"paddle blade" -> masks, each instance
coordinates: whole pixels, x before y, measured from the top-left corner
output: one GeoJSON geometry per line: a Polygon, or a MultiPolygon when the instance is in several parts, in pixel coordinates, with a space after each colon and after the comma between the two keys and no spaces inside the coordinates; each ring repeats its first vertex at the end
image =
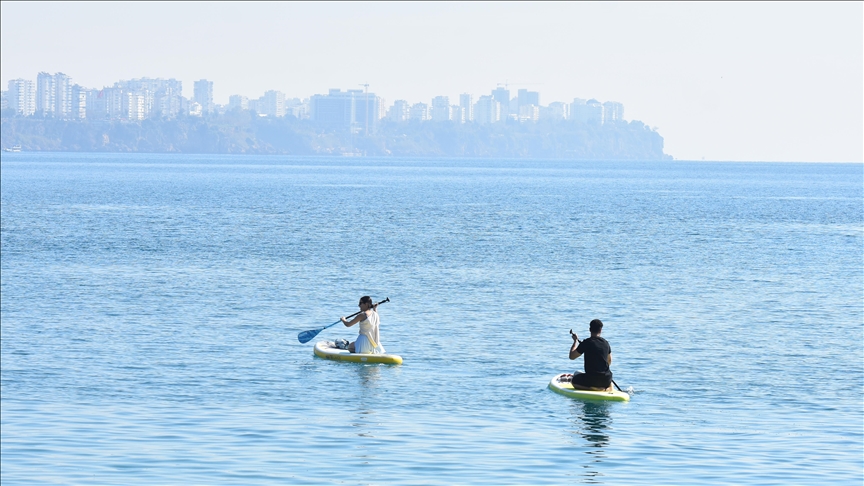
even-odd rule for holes
{"type": "Polygon", "coordinates": [[[320,329],[308,330],[304,331],[298,334],[298,339],[300,343],[307,343],[326,328],[318,328],[320,329]]]}

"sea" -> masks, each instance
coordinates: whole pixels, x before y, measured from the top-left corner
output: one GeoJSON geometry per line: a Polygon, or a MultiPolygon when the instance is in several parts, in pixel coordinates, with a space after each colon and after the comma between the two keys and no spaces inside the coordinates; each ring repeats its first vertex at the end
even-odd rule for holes
{"type": "Polygon", "coordinates": [[[0,473],[3,485],[266,484],[332,485],[754,484],[863,484],[864,468],[864,164],[593,161],[147,154],[3,153],[0,162],[0,332],[0,473]],[[591,319],[601,319],[612,350],[614,381],[633,396],[629,402],[591,402],[560,396],[547,388],[554,375],[582,370],[582,359],[569,360],[570,330],[586,338],[591,319]],[[391,301],[379,307],[382,346],[405,359],[401,366],[334,362],[313,356],[314,342],[356,336],[356,328],[329,327],[307,344],[298,343],[298,332],[321,328],[357,311],[363,295],[391,301]]]}

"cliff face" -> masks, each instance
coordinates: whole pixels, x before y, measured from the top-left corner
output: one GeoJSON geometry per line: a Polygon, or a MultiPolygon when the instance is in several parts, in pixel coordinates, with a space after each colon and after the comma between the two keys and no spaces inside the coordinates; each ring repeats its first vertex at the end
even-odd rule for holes
{"type": "Polygon", "coordinates": [[[7,147],[19,145],[26,151],[139,152],[288,154],[292,155],[345,154],[411,156],[528,158],[658,160],[671,158],[663,153],[663,137],[638,121],[612,125],[592,126],[565,121],[530,123],[511,122],[486,125],[439,122],[381,123],[376,132],[368,136],[323,128],[305,120],[259,117],[249,112],[230,112],[213,118],[186,117],[172,120],[146,120],[138,122],[110,121],[70,121],[30,118],[3,118],[0,122],[0,145],[7,147]]]}

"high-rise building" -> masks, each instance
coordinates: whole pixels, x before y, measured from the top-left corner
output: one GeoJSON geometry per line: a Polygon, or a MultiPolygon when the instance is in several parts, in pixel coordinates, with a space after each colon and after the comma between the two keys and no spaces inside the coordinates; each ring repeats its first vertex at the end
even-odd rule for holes
{"type": "Polygon", "coordinates": [[[438,96],[433,98],[431,108],[431,121],[450,121],[450,109],[449,98],[446,96],[438,96]]]}
{"type": "Polygon", "coordinates": [[[37,76],[36,89],[35,112],[40,116],[53,116],[56,109],[56,92],[54,84],[54,76],[46,72],[40,72],[37,76]]]}
{"type": "Polygon", "coordinates": [[[72,119],[87,119],[87,104],[88,92],[91,91],[77,84],[76,84],[71,87],[71,103],[70,112],[68,117],[72,119]]]}
{"type": "Polygon", "coordinates": [[[411,110],[411,105],[407,101],[403,100],[396,100],[387,112],[387,119],[391,121],[397,122],[401,122],[408,121],[408,116],[411,110]]]}
{"type": "Polygon", "coordinates": [[[35,108],[36,112],[41,116],[47,116],[59,118],[66,118],[70,116],[72,109],[72,87],[71,78],[63,73],[56,73],[52,75],[46,72],[40,72],[37,76],[37,80],[35,108]]]}
{"type": "Polygon", "coordinates": [[[264,93],[264,96],[260,98],[257,104],[257,110],[259,114],[263,114],[272,117],[283,117],[285,114],[285,95],[280,91],[271,90],[264,93]]]}
{"type": "Polygon", "coordinates": [[[474,120],[474,116],[472,98],[471,94],[464,93],[460,95],[460,104],[462,115],[462,121],[466,123],[474,120]]]}
{"type": "Polygon", "coordinates": [[[124,91],[122,94],[123,100],[123,118],[132,121],[139,121],[145,119],[145,95],[135,92],[124,91]]]}
{"type": "Polygon", "coordinates": [[[526,89],[518,89],[517,95],[518,103],[521,110],[522,105],[523,106],[529,105],[540,106],[539,92],[533,91],[529,91],[526,89]]]}
{"type": "Polygon", "coordinates": [[[594,125],[600,125],[603,121],[603,105],[598,101],[594,99],[586,100],[579,98],[574,98],[572,103],[570,103],[570,119],[577,122],[594,125]]]}
{"type": "Polygon", "coordinates": [[[535,122],[539,120],[539,106],[532,104],[528,104],[524,105],[519,105],[519,113],[518,120],[521,122],[535,122]]]}
{"type": "Polygon", "coordinates": [[[389,120],[396,122],[403,122],[409,120],[410,104],[405,100],[396,100],[393,105],[388,111],[387,116],[389,120]]]}
{"type": "Polygon", "coordinates": [[[104,90],[93,89],[87,91],[86,104],[86,119],[100,120],[107,117],[107,105],[104,90]]]}
{"type": "Polygon", "coordinates": [[[166,118],[176,117],[180,112],[180,98],[182,94],[182,82],[175,79],[149,78],[144,77],[128,80],[122,80],[115,83],[114,87],[123,89],[124,91],[142,96],[144,104],[144,117],[149,118],[155,116],[166,118]]]}
{"type": "Polygon", "coordinates": [[[364,92],[360,90],[348,90],[355,92],[355,120],[358,130],[363,130],[366,135],[376,132],[380,116],[380,99],[372,93],[364,92]]]}
{"type": "Polygon", "coordinates": [[[205,79],[202,79],[193,83],[193,100],[200,105],[202,114],[210,114],[214,112],[215,108],[213,94],[213,82],[205,79]]]}
{"type": "Polygon", "coordinates": [[[474,107],[474,121],[481,124],[486,124],[498,122],[501,118],[501,103],[496,100],[490,95],[485,96],[481,96],[475,104],[474,107]]]}
{"type": "Polygon", "coordinates": [[[598,101],[596,99],[584,100],[576,98],[571,105],[571,119],[577,122],[592,125],[599,125],[603,123],[603,105],[598,101]]]}
{"type": "Polygon", "coordinates": [[[182,89],[178,81],[176,86],[168,86],[163,88],[156,92],[154,99],[153,114],[160,117],[168,119],[174,118],[185,112],[189,101],[181,95],[182,89]]]}
{"type": "Polygon", "coordinates": [[[125,119],[128,114],[128,105],[124,103],[124,90],[121,88],[103,88],[101,91],[105,108],[105,115],[108,119],[115,120],[125,119]]]}
{"type": "Polygon", "coordinates": [[[549,104],[546,110],[541,111],[541,116],[553,120],[565,120],[570,119],[570,105],[562,102],[554,102],[549,104]]]}
{"type": "Polygon", "coordinates": [[[460,124],[465,122],[464,119],[462,110],[461,106],[457,105],[452,105],[448,108],[450,108],[450,120],[460,124]]]}
{"type": "Polygon", "coordinates": [[[492,98],[499,103],[500,115],[498,120],[506,119],[510,112],[510,102],[511,102],[509,89],[499,87],[492,91],[492,98]]]}
{"type": "Polygon", "coordinates": [[[9,108],[14,110],[16,114],[23,116],[32,116],[35,112],[35,97],[33,81],[19,78],[8,81],[8,91],[7,96],[9,108]]]}
{"type": "Polygon", "coordinates": [[[316,95],[312,96],[309,103],[310,117],[315,122],[333,128],[346,128],[356,133],[374,133],[377,129],[380,113],[380,98],[373,93],[369,93],[362,90],[348,90],[344,93],[339,89],[330,89],[327,95],[316,95]]]}
{"type": "Polygon", "coordinates": [[[293,116],[298,119],[305,119],[309,118],[309,106],[308,99],[305,100],[298,98],[285,99],[285,116],[293,116]]]}
{"type": "Polygon", "coordinates": [[[492,96],[494,100],[503,105],[508,104],[510,100],[510,92],[508,89],[499,87],[492,91],[492,96]]]}
{"type": "Polygon", "coordinates": [[[239,95],[230,95],[229,98],[229,102],[228,106],[229,110],[232,109],[236,109],[245,110],[249,109],[249,100],[247,97],[239,95]]]}
{"type": "Polygon", "coordinates": [[[410,107],[409,112],[409,120],[416,121],[424,121],[429,120],[429,105],[422,103],[416,103],[410,107]]]}
{"type": "Polygon", "coordinates": [[[310,111],[311,119],[315,122],[322,125],[334,128],[350,128],[355,122],[355,111],[354,94],[350,92],[342,92],[341,89],[330,89],[327,95],[313,95],[310,100],[310,111]]]}
{"type": "Polygon", "coordinates": [[[377,117],[380,120],[385,118],[387,114],[386,101],[384,98],[379,98],[378,111],[377,117]]]}
{"type": "Polygon", "coordinates": [[[608,101],[603,103],[603,123],[606,124],[615,123],[623,120],[623,114],[624,108],[622,103],[612,101],[608,101]]]}
{"type": "Polygon", "coordinates": [[[62,119],[72,117],[72,87],[71,78],[63,73],[58,73],[54,75],[55,104],[54,117],[62,119]]]}

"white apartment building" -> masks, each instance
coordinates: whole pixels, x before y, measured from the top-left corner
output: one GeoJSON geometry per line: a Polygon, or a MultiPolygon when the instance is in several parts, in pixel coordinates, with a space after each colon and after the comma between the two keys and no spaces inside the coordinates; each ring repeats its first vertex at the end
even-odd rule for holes
{"type": "Polygon", "coordinates": [[[416,103],[410,107],[409,114],[409,120],[424,121],[429,120],[429,105],[422,103],[416,103]]]}
{"type": "Polygon", "coordinates": [[[119,81],[114,84],[114,88],[119,88],[126,92],[134,93],[143,97],[144,101],[144,118],[158,117],[167,118],[176,117],[182,110],[181,106],[182,82],[175,79],[149,78],[145,77],[119,81]]]}
{"type": "Polygon", "coordinates": [[[409,103],[405,100],[396,100],[391,108],[388,110],[387,117],[390,121],[399,122],[403,122],[409,120],[410,111],[410,107],[409,103]]]}
{"type": "Polygon", "coordinates": [[[104,111],[102,116],[104,116],[112,120],[117,120],[125,118],[129,108],[124,106],[123,92],[124,92],[122,88],[103,88],[100,92],[100,104],[104,105],[104,111]]]}
{"type": "Polygon", "coordinates": [[[19,78],[17,79],[9,80],[7,96],[9,108],[15,110],[16,114],[24,116],[32,116],[35,112],[35,94],[33,81],[19,78]]]}
{"type": "Polygon", "coordinates": [[[76,84],[72,86],[71,93],[71,105],[69,118],[74,119],[87,119],[87,106],[88,92],[91,91],[76,84]]]}
{"type": "Polygon", "coordinates": [[[465,123],[473,121],[474,119],[472,96],[473,95],[465,93],[460,95],[460,105],[462,116],[462,121],[465,123]]]}
{"type": "Polygon", "coordinates": [[[228,110],[234,109],[247,110],[249,107],[249,100],[247,97],[239,95],[231,95],[229,97],[228,110]]]}
{"type": "Polygon", "coordinates": [[[519,106],[519,113],[518,120],[521,122],[537,122],[539,119],[539,112],[540,114],[539,106],[531,104],[524,104],[519,106]]]}
{"type": "Polygon", "coordinates": [[[623,114],[624,108],[622,103],[612,101],[608,101],[603,103],[603,124],[614,123],[618,122],[623,121],[623,114]]]}
{"type": "Polygon", "coordinates": [[[460,124],[465,122],[463,114],[462,107],[458,105],[452,105],[448,108],[450,108],[450,120],[460,124]]]}
{"type": "Polygon", "coordinates": [[[433,98],[431,108],[431,121],[449,121],[451,113],[450,110],[449,98],[446,96],[438,96],[433,98]]]}
{"type": "Polygon", "coordinates": [[[143,94],[128,92],[122,92],[123,100],[123,116],[126,120],[137,121],[143,120],[145,117],[145,97],[143,94]]]}
{"type": "Polygon", "coordinates": [[[213,94],[213,82],[205,79],[198,80],[200,81],[195,81],[193,85],[193,100],[201,106],[201,110],[203,114],[209,114],[214,112],[215,108],[213,94]]]}
{"type": "Polygon", "coordinates": [[[571,104],[571,119],[579,123],[598,125],[603,124],[603,107],[601,103],[595,99],[585,100],[577,98],[571,104]]]}
{"type": "Polygon", "coordinates": [[[501,120],[501,104],[490,95],[480,97],[474,107],[474,121],[481,124],[495,123],[501,120]]]}
{"type": "Polygon", "coordinates": [[[71,78],[63,73],[50,74],[46,72],[39,72],[37,78],[35,109],[36,113],[42,116],[61,118],[70,118],[72,111],[72,89],[71,78]]]}
{"type": "Polygon", "coordinates": [[[41,72],[37,74],[35,107],[36,113],[40,116],[53,116],[56,109],[56,93],[53,75],[46,72],[41,72]]]}
{"type": "Polygon", "coordinates": [[[548,105],[546,112],[549,119],[556,120],[566,120],[570,119],[570,104],[562,102],[553,102],[548,105]]]}
{"type": "Polygon", "coordinates": [[[304,100],[299,98],[285,99],[285,116],[293,116],[298,119],[309,119],[309,104],[308,99],[304,100]]]}
{"type": "Polygon", "coordinates": [[[256,105],[258,113],[261,114],[272,117],[283,117],[285,114],[285,95],[280,91],[271,90],[264,93],[264,96],[260,97],[256,105]]]}
{"type": "Polygon", "coordinates": [[[55,107],[54,116],[63,119],[72,117],[72,88],[71,77],[62,73],[57,73],[54,75],[55,103],[55,107]]]}

